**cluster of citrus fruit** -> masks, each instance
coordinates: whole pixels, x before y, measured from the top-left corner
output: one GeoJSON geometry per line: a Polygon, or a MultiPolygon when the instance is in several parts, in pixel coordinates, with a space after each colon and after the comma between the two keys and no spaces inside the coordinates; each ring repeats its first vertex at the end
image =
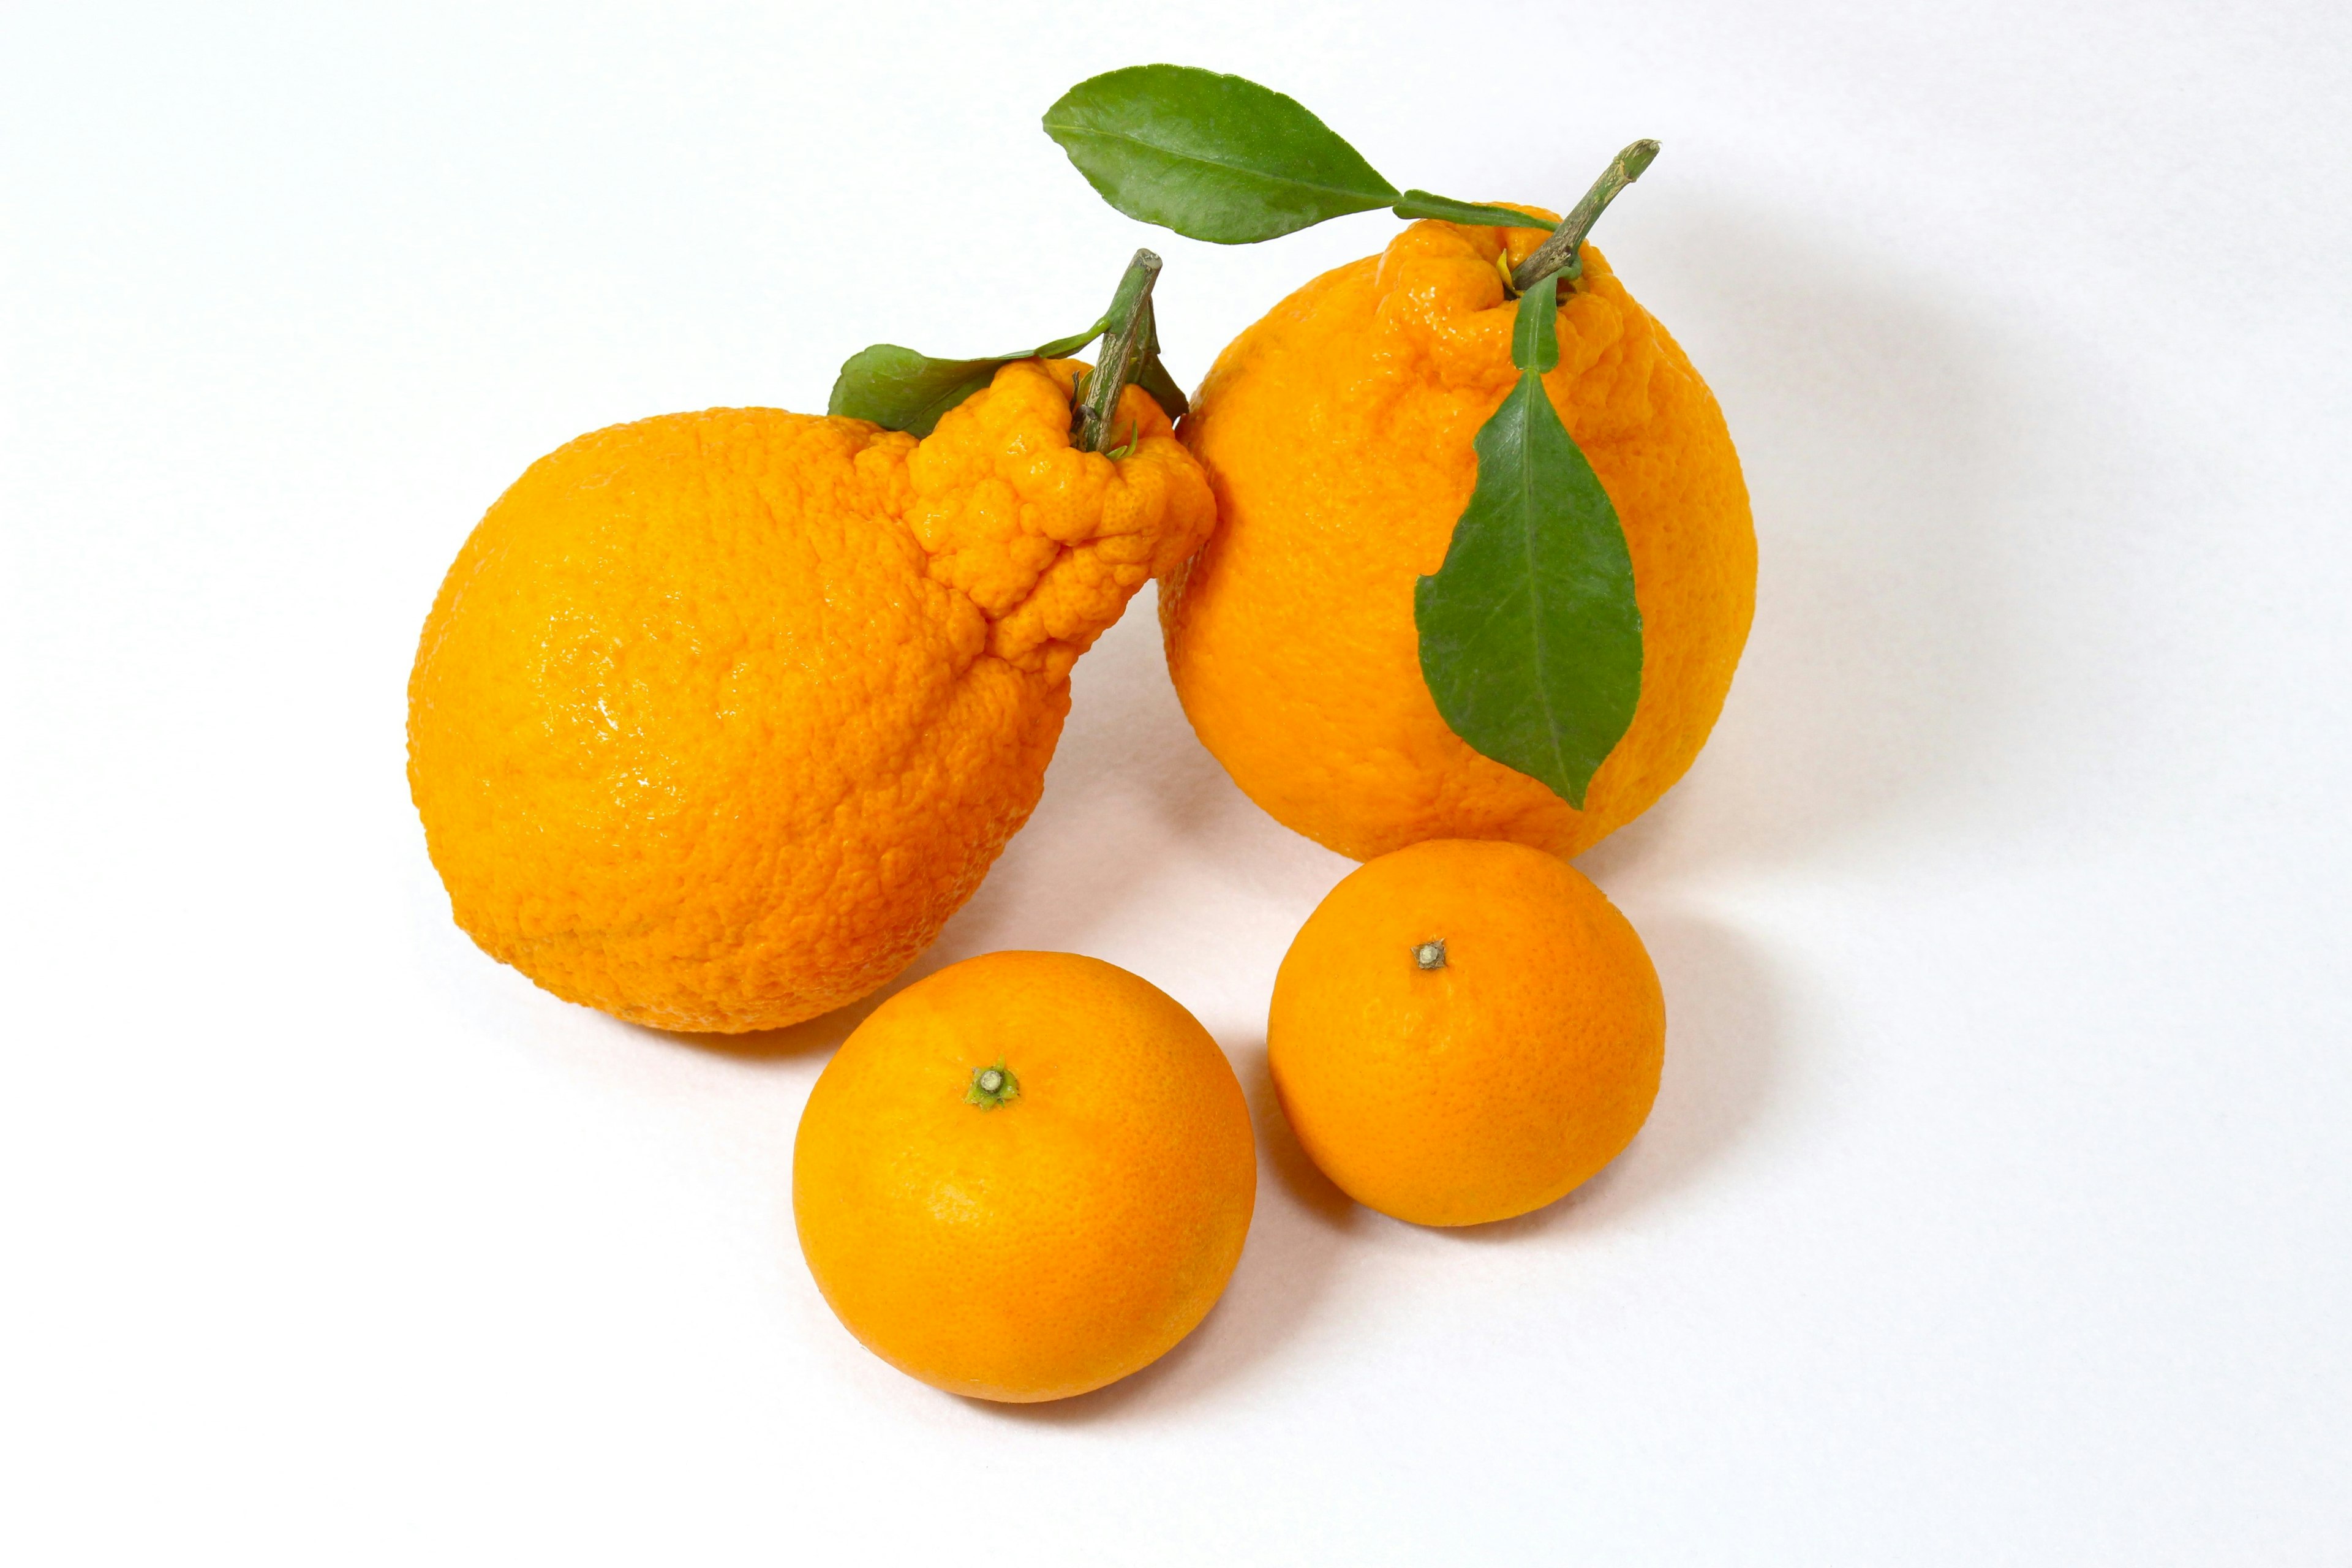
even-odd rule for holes
{"type": "MultiPolygon", "coordinates": [[[[823,417],[750,407],[659,416],[589,434],[536,462],[487,512],[449,571],[425,624],[409,689],[409,782],[457,921],[483,949],[562,997],[672,1030],[742,1032],[790,1025],[872,994],[926,948],[1034,807],[1068,703],[1071,665],[1154,578],[1172,682],[1198,735],[1243,790],[1280,821],[1365,864],[1331,891],[1290,947],[1273,994],[1267,1047],[1283,1110],[1313,1161],[1358,1201],[1407,1221],[1453,1226],[1505,1218],[1557,1200],[1620,1152],[1644,1121],[1658,1085],[1665,1026],[1657,978],[1631,924],[1564,858],[1635,816],[1686,770],[1723,704],[1753,608],[1754,542],[1738,460],[1713,397],[1680,350],[1583,239],[1657,149],[1635,142],[1567,216],[1398,190],[1293,100],[1229,75],[1152,65],[1082,82],[1046,114],[1045,128],[1115,207],[1201,239],[1248,243],[1374,206],[1413,219],[1381,253],[1315,278],[1230,344],[1189,401],[1161,364],[1148,250],[1087,330],[1006,355],[950,361],[878,344],[847,362],[823,417]]],[[[796,1139],[793,1194],[803,1251],[827,1301],[859,1340],[907,1373],[966,1395],[1025,1402],[1084,1393],[1148,1364],[1201,1321],[1237,1264],[1255,1204],[1255,1142],[1241,1089],[1218,1046],[1181,1005],[1134,974],[1076,954],[1002,952],[951,966],[894,995],[853,1032],[814,1086],[796,1139]]]]}

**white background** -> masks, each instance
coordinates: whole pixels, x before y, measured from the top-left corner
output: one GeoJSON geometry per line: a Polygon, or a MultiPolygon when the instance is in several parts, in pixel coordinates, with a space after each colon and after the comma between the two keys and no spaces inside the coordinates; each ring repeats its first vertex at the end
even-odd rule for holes
{"type": "Polygon", "coordinates": [[[2352,1044],[2346,1016],[2351,226],[2346,13],[2319,4],[1267,5],[1200,6],[7,6],[0,15],[0,931],[7,1005],[0,1105],[0,1555],[18,1563],[2342,1563],[2352,1562],[2352,1044]],[[1634,1149],[1580,1194],[1534,1217],[1466,1235],[1412,1229],[1351,1207],[1303,1163],[1267,1093],[1263,1010],[1286,942],[1346,865],[1257,814],[1192,739],[1164,679],[1148,595],[1076,672],[1074,713],[1037,816],[919,969],[1001,946],[1077,949],[1138,970],[1193,1008],[1230,1051],[1256,1107],[1264,1178],[1251,1244],[1220,1309],[1160,1366],[1063,1407],[1002,1410],[937,1394],[866,1355],[827,1315],[791,1237],[787,1163],[798,1107],[848,1016],[727,1049],[644,1032],[555,1001],[478,954],[451,924],[404,787],[404,679],[436,580],[480,510],[531,458],[586,428],[667,410],[753,402],[818,410],[840,360],[875,339],[978,353],[1067,331],[1097,312],[1135,244],[1162,250],[1161,321],[1181,379],[1298,281],[1386,242],[1395,220],[1370,214],[1252,249],[1192,245],[1103,208],[1035,124],[1062,89],[1097,69],[1160,58],[1241,71],[1299,96],[1400,185],[1565,205],[1622,142],[1654,134],[1666,152],[1600,231],[1613,264],[1712,379],[1748,463],[1763,560],[1757,629],[1717,738],[1682,788],[1583,862],[1649,941],[1672,1014],[1664,1091],[1634,1149]]]}

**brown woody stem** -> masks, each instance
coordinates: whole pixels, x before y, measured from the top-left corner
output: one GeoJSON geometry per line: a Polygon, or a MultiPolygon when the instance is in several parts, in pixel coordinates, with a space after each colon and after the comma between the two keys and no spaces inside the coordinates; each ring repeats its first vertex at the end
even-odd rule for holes
{"type": "Polygon", "coordinates": [[[1078,388],[1075,446],[1082,451],[1099,452],[1111,443],[1111,431],[1121,393],[1137,376],[1149,353],[1153,325],[1150,296],[1163,261],[1150,249],[1139,249],[1129,263],[1105,319],[1107,327],[1098,347],[1096,363],[1078,388]]]}
{"type": "Polygon", "coordinates": [[[1657,141],[1644,138],[1624,148],[1545,241],[1513,270],[1510,280],[1514,293],[1523,293],[1549,273],[1564,271],[1572,279],[1580,271],[1580,247],[1595,223],[1614,197],[1641,176],[1661,150],[1657,141]]]}

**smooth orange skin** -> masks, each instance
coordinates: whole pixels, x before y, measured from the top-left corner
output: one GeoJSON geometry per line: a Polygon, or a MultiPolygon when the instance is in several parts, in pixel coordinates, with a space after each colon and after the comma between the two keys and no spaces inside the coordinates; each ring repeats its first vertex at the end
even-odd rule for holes
{"type": "Polygon", "coordinates": [[[1721,709],[1752,618],[1756,560],[1748,495],[1720,409],[1678,345],[1626,292],[1594,247],[1558,313],[1560,361],[1545,389],[1614,502],[1630,545],[1645,637],[1641,695],[1631,728],[1592,779],[1581,811],[1531,778],[1480,755],[1450,731],[1429,695],[1420,666],[1412,603],[1417,578],[1437,571],[1476,479],[1474,437],[1517,381],[1508,349],[1516,305],[1506,300],[1495,258],[1520,258],[1544,237],[1539,230],[1464,227],[1427,219],[1404,229],[1386,250],[1315,279],[1234,340],[1209,373],[1179,431],[1215,488],[1220,523],[1202,552],[1162,589],[1161,614],[1170,671],[1196,733],[1244,791],[1278,820],[1335,850],[1363,860],[1432,837],[1505,838],[1570,856],[1650,806],[1690,766],[1721,709]]]}
{"type": "Polygon", "coordinates": [[[1183,1007],[1138,976],[1103,962],[1065,952],[1004,952],[961,962],[892,996],[854,1032],[817,1080],[798,1128],[793,1203],[803,1251],[824,1299],[856,1339],[901,1371],[953,1394],[1024,1404],[1084,1394],[1150,1364],[1192,1331],[1220,1296],[1244,1248],[1256,1192],[1254,1138],[1241,1086],[1216,1043],[1183,1007]],[[1003,1062],[1018,1080],[1018,1097],[992,1110],[966,1103],[974,1071],[1003,1062]]]}
{"type": "Polygon", "coordinates": [[[1267,1030],[1271,1069],[1288,1122],[1317,1165],[1355,1200],[1399,1220],[1454,1227],[1504,1219],[1549,1205],[1596,1173],[1633,1139],[1654,1104],[1663,1065],[1665,1012],[1655,972],[1633,928],[1587,878],[1549,854],[1505,841],[1430,840],[1370,861],[1339,883],[1305,924],[1278,970],[1267,1030]],[[1441,939],[1447,949],[1442,968],[1421,969],[1414,949],[1441,939]]]}
{"type": "Polygon", "coordinates": [[[1070,448],[1067,432],[1073,363],[1013,363],[921,441],[859,421],[748,407],[667,416],[594,432],[537,461],[489,510],[456,559],[425,626],[410,685],[409,783],[457,921],[483,949],[558,995],[649,1026],[719,1033],[780,1027],[843,1005],[883,985],[929,944],[1033,809],[1068,704],[1068,669],[1149,576],[1172,570],[1214,521],[1210,492],[1155,403],[1130,387],[1118,416],[1139,426],[1140,443],[1121,461],[1070,448]]]}

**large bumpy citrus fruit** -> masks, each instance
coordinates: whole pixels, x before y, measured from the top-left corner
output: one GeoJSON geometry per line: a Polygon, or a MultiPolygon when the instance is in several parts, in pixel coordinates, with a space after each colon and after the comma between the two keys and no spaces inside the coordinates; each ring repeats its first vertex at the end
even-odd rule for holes
{"type": "Polygon", "coordinates": [[[1545,389],[1614,502],[1630,547],[1645,641],[1640,700],[1630,729],[1593,778],[1580,812],[1540,783],[1475,752],[1442,719],[1421,674],[1414,616],[1416,578],[1437,571],[1477,476],[1472,439],[1517,381],[1509,348],[1514,314],[1496,258],[1518,261],[1545,237],[1541,230],[1465,227],[1430,219],[1409,226],[1384,251],[1316,278],[1234,341],[1206,377],[1181,432],[1214,486],[1221,522],[1210,542],[1161,595],[1170,670],[1194,730],[1243,790],[1285,825],[1360,859],[1436,836],[1512,839],[1566,855],[1584,848],[1645,809],[1688,768],[1721,708],[1751,619],[1756,552],[1741,471],[1715,400],[1674,340],[1630,297],[1593,247],[1558,312],[1560,359],[1545,389]]]}
{"type": "Polygon", "coordinates": [[[1279,969],[1267,1027],[1270,1065],[1286,1117],[1311,1159],[1357,1201],[1402,1220],[1456,1226],[1507,1218],[1550,1204],[1591,1176],[1625,1147],[1646,1119],[1660,1082],[1665,1015],[1655,971],[1633,927],[1588,879],[1549,854],[1508,842],[1435,839],[1370,861],[1338,884],[1303,927],[1279,969]]]}
{"type": "Polygon", "coordinates": [[[921,440],[863,422],[744,407],[664,416],[594,432],[541,459],[490,509],[457,556],[425,624],[410,685],[410,784],[458,922],[485,949],[559,995],[643,1023],[687,1030],[739,1031],[783,1026],[845,1004],[886,983],[929,942],[1033,809],[1068,703],[1068,669],[1141,584],[1185,557],[1214,519],[1208,489],[1152,399],[1129,387],[1118,419],[1139,437],[1121,458],[1073,449],[1068,434],[1073,363],[1013,363],[921,440]]]}
{"type": "Polygon", "coordinates": [[[890,998],[851,1035],[813,1089],[794,1147],[793,1205],[803,1254],[825,1299],[853,1335],[902,1371],[952,1393],[1025,1403],[1078,1394],[1153,1362],[1197,1325],[1220,1295],[1241,1253],[1255,1201],[1254,1139],[1241,1088],[1216,1044],[1181,1005],[1135,975],[1099,961],[1059,952],[998,952],[948,967],[890,998]]]}

